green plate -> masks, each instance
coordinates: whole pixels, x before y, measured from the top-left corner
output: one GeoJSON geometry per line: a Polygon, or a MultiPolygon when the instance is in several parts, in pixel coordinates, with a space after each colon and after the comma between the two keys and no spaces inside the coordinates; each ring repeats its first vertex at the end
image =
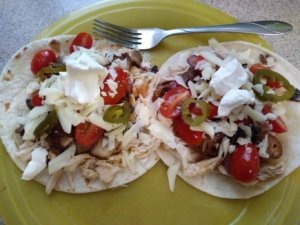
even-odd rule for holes
{"type": "MultiPolygon", "coordinates": [[[[89,194],[78,195],[55,192],[49,196],[45,194],[44,187],[34,181],[22,181],[20,171],[9,158],[3,146],[0,147],[0,213],[7,225],[134,225],[181,225],[185,224],[194,225],[246,225],[297,224],[300,220],[299,208],[300,204],[300,177],[300,169],[294,172],[269,191],[262,195],[248,200],[229,200],[212,197],[191,187],[179,178],[176,181],[175,193],[170,193],[167,182],[166,167],[160,162],[144,176],[128,185],[129,187],[89,194]]],[[[75,34],[81,31],[91,32],[93,19],[101,18],[110,22],[130,27],[154,27],[171,28],[188,26],[207,25],[235,22],[235,19],[217,10],[190,0],[185,1],[153,0],[129,0],[127,1],[103,1],[75,12],[61,19],[42,32],[37,38],[52,36],[62,34],[75,34]]],[[[207,43],[208,38],[215,37],[218,41],[243,40],[261,44],[267,47],[266,43],[257,36],[240,34],[204,34],[196,35],[175,36],[166,39],[158,48],[148,51],[154,63],[159,65],[172,54],[179,50],[207,43]]]]}

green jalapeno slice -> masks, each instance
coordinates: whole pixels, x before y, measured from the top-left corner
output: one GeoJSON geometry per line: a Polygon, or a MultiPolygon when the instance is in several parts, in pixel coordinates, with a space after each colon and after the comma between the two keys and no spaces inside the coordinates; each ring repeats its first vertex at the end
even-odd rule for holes
{"type": "Polygon", "coordinates": [[[265,69],[262,69],[257,71],[253,78],[253,83],[254,85],[258,84],[262,84],[263,86],[263,93],[260,93],[255,90],[254,91],[255,94],[258,99],[262,101],[281,102],[279,101],[289,100],[293,96],[295,92],[295,88],[291,85],[289,81],[280,74],[274,71],[269,70],[265,69]],[[280,92],[279,94],[277,90],[280,88],[280,92]],[[273,86],[277,86],[275,88],[271,87],[273,86]]]}
{"type": "Polygon", "coordinates": [[[53,74],[59,74],[57,73],[66,71],[66,66],[63,64],[55,64],[53,63],[49,65],[49,66],[41,68],[36,75],[37,77],[42,78],[46,78],[53,74]]]}
{"type": "Polygon", "coordinates": [[[126,100],[121,107],[121,105],[115,105],[110,107],[104,112],[103,119],[104,121],[112,123],[121,123],[126,124],[129,120],[130,115],[131,113],[131,109],[129,104],[126,100]]]}
{"type": "Polygon", "coordinates": [[[51,111],[50,111],[44,121],[41,122],[36,128],[34,132],[34,135],[36,138],[40,138],[42,135],[47,133],[48,135],[51,132],[58,122],[58,119],[57,114],[55,110],[51,111]]]}
{"type": "Polygon", "coordinates": [[[202,100],[199,100],[191,98],[188,98],[184,100],[181,107],[182,118],[186,124],[190,125],[191,126],[196,126],[200,124],[205,121],[208,117],[208,104],[202,100]],[[191,107],[193,107],[194,106],[197,111],[200,111],[201,109],[201,114],[199,113],[196,114],[191,111],[191,107]]]}

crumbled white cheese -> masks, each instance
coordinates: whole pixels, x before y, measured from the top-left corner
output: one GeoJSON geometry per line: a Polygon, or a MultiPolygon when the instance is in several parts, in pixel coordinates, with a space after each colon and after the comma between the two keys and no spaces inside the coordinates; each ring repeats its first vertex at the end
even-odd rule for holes
{"type": "Polygon", "coordinates": [[[212,76],[215,72],[215,68],[214,70],[211,66],[209,66],[205,67],[202,71],[202,79],[206,80],[210,80],[212,76]]]}
{"type": "Polygon", "coordinates": [[[67,72],[59,72],[63,82],[65,95],[74,99],[79,103],[84,104],[82,103],[87,103],[94,99],[98,97],[100,92],[100,88],[98,84],[99,77],[104,77],[106,74],[106,69],[95,61],[92,57],[85,53],[80,51],[77,51],[66,57],[65,56],[65,61],[67,72]]]}
{"type": "Polygon", "coordinates": [[[25,180],[30,180],[34,178],[36,176],[43,170],[45,169],[47,164],[46,164],[48,152],[47,149],[46,149],[42,147],[38,147],[34,149],[31,154],[31,159],[29,163],[27,165],[22,175],[22,179],[25,180]]]}
{"type": "Polygon", "coordinates": [[[176,145],[175,137],[172,130],[171,130],[167,127],[166,127],[155,119],[151,119],[151,122],[149,127],[148,128],[151,134],[156,138],[160,140],[164,143],[169,147],[173,149],[175,148],[177,144],[176,145]]]}
{"type": "Polygon", "coordinates": [[[253,103],[255,100],[255,99],[254,95],[250,92],[246,90],[236,89],[232,89],[226,93],[221,100],[218,109],[218,115],[219,117],[228,116],[233,109],[245,104],[253,103]]]}
{"type": "Polygon", "coordinates": [[[260,157],[265,158],[269,158],[269,154],[267,153],[268,143],[268,135],[265,135],[265,137],[258,145],[259,149],[259,153],[260,157]]]}
{"type": "Polygon", "coordinates": [[[233,122],[230,123],[225,120],[220,120],[222,121],[215,122],[211,122],[213,125],[215,129],[215,133],[220,132],[221,132],[230,137],[232,137],[236,132],[238,128],[237,124],[233,122]]]}
{"type": "Polygon", "coordinates": [[[212,78],[210,82],[210,85],[218,95],[222,96],[224,95],[231,90],[239,88],[248,81],[248,76],[241,64],[235,59],[233,59],[228,62],[223,64],[212,76],[212,78]]]}
{"type": "Polygon", "coordinates": [[[255,110],[250,107],[251,106],[246,105],[243,110],[243,112],[247,115],[252,119],[255,121],[259,122],[260,123],[264,123],[266,121],[267,117],[260,112],[255,110]]]}
{"type": "Polygon", "coordinates": [[[205,121],[200,124],[201,125],[195,126],[190,126],[190,129],[194,131],[199,131],[203,132],[207,134],[212,138],[214,137],[215,133],[214,127],[211,122],[209,122],[205,121]]]}
{"type": "Polygon", "coordinates": [[[63,129],[66,133],[70,134],[72,129],[72,126],[76,126],[79,124],[84,122],[86,118],[78,113],[74,110],[73,111],[70,107],[60,106],[56,108],[58,119],[63,129]]]}

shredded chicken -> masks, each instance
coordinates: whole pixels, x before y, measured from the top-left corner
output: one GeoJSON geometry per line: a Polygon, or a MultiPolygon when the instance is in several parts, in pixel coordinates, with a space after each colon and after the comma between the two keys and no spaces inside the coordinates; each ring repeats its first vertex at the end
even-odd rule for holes
{"type": "Polygon", "coordinates": [[[98,160],[96,164],[97,165],[96,170],[99,175],[100,180],[105,183],[110,183],[113,179],[116,173],[120,171],[122,169],[119,167],[117,167],[105,162],[106,161],[102,161],[98,160]]]}
{"type": "Polygon", "coordinates": [[[267,180],[267,179],[276,177],[277,176],[283,173],[284,169],[283,163],[278,163],[280,164],[272,165],[267,165],[260,168],[259,173],[257,179],[261,181],[267,180]]]}
{"type": "Polygon", "coordinates": [[[133,94],[132,92],[133,96],[137,97],[141,95],[141,96],[145,97],[147,95],[147,91],[149,86],[149,84],[151,80],[149,78],[145,77],[140,77],[136,79],[133,85],[133,90],[132,88],[133,94]]]}
{"type": "Polygon", "coordinates": [[[222,158],[218,157],[217,157],[201,161],[196,163],[188,164],[187,165],[187,166],[183,171],[184,176],[190,177],[204,174],[210,171],[214,170],[219,163],[222,158]]]}
{"type": "Polygon", "coordinates": [[[96,168],[96,160],[95,158],[91,158],[91,159],[85,161],[83,164],[79,165],[80,171],[81,169],[82,174],[86,179],[90,179],[91,180],[95,179],[99,176],[95,168],[96,168]]]}
{"type": "Polygon", "coordinates": [[[46,185],[46,193],[49,194],[51,193],[54,188],[55,188],[61,177],[63,173],[63,170],[62,169],[60,170],[55,173],[51,175],[46,185]]]}

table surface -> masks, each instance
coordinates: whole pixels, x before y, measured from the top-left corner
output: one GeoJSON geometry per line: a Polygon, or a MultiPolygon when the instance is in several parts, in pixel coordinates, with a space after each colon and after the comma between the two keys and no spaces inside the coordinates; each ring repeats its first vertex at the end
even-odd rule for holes
{"type": "MultiPolygon", "coordinates": [[[[21,47],[29,42],[44,29],[57,20],[66,14],[98,1],[96,0],[54,0],[50,1],[42,0],[31,1],[25,0],[14,1],[8,0],[0,0],[0,7],[1,12],[0,17],[0,35],[1,39],[0,46],[0,72],[4,66],[12,55],[21,47]]],[[[275,52],[289,60],[293,64],[300,70],[300,18],[299,14],[300,4],[300,0],[290,0],[286,1],[276,0],[257,0],[253,1],[243,0],[233,0],[229,1],[217,0],[197,0],[200,2],[210,5],[219,9],[224,12],[229,14],[241,21],[270,20],[281,20],[290,23],[294,26],[294,31],[285,35],[279,36],[267,36],[263,37],[271,46],[275,52]]],[[[0,217],[0,225],[4,224],[0,217]]]]}

